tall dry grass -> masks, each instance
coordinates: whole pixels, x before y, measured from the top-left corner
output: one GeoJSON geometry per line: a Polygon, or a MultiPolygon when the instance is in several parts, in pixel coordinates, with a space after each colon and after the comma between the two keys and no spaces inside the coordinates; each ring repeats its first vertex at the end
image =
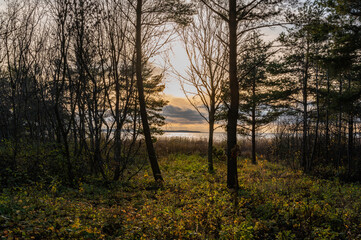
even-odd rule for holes
{"type": "MultiPolygon", "coordinates": [[[[208,143],[208,139],[194,139],[178,137],[173,137],[171,138],[160,138],[155,144],[156,149],[159,156],[167,156],[170,154],[185,154],[189,155],[194,154],[198,154],[202,156],[207,156],[208,143]]],[[[271,139],[260,138],[257,142],[256,152],[258,156],[262,155],[263,159],[269,157],[272,141],[271,139]]],[[[238,145],[240,146],[241,153],[241,157],[249,158],[251,157],[252,145],[250,139],[243,139],[238,141],[238,145]]],[[[226,152],[226,140],[221,142],[214,142],[214,148],[217,149],[217,152],[221,151],[226,152]]]]}

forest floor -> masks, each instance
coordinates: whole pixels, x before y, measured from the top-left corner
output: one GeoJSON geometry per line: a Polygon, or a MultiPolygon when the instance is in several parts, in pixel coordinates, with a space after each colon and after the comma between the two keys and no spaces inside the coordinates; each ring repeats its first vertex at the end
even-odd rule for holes
{"type": "Polygon", "coordinates": [[[260,161],[256,167],[245,160],[240,163],[239,170],[240,189],[237,194],[231,192],[225,187],[226,166],[225,162],[215,162],[216,174],[207,173],[206,158],[195,155],[172,155],[160,161],[165,182],[160,188],[154,184],[150,170],[146,169],[128,183],[116,184],[106,188],[100,184],[81,183],[78,189],[71,189],[55,184],[49,187],[38,185],[4,190],[0,196],[0,239],[148,239],[361,239],[361,188],[359,184],[342,183],[337,180],[321,180],[266,161],[260,161]]]}

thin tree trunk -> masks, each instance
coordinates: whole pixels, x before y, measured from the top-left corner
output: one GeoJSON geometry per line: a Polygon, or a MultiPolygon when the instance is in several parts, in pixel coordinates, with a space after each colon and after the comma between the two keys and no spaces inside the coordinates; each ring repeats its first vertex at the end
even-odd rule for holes
{"type": "Polygon", "coordinates": [[[318,139],[319,124],[320,118],[319,98],[319,94],[318,75],[318,65],[316,68],[316,75],[315,79],[316,85],[316,111],[317,111],[315,131],[315,137],[312,152],[310,160],[308,166],[308,170],[309,172],[312,168],[312,165],[314,161],[316,149],[317,149],[318,139]]]}
{"type": "Polygon", "coordinates": [[[120,170],[121,154],[120,129],[120,113],[119,109],[120,105],[120,92],[119,79],[116,79],[115,90],[116,91],[115,118],[116,126],[114,142],[115,146],[114,147],[114,158],[116,166],[114,171],[114,175],[113,179],[114,181],[118,181],[120,176],[120,170]]]}
{"type": "MultiPolygon", "coordinates": [[[[64,29],[62,29],[61,46],[61,50],[62,70],[62,74],[61,85],[56,89],[55,104],[55,109],[54,109],[56,120],[57,118],[59,135],[58,134],[59,140],[57,141],[61,142],[61,137],[63,141],[63,150],[66,160],[67,168],[67,172],[69,180],[70,185],[73,185],[74,176],[73,173],[71,161],[70,154],[68,139],[68,131],[66,130],[61,118],[59,106],[60,106],[60,97],[64,88],[66,80],[65,78],[66,74],[67,64],[66,38],[65,39],[64,29]]],[[[59,65],[57,81],[59,81],[60,72],[61,70],[59,65]]],[[[62,25],[62,28],[64,28],[64,25],[62,25]]]]}
{"type": "Polygon", "coordinates": [[[353,173],[354,168],[353,159],[353,151],[354,141],[353,142],[354,135],[353,137],[354,131],[353,126],[354,122],[353,120],[353,116],[351,113],[349,117],[348,130],[348,169],[349,175],[352,175],[353,173]]]}
{"type": "MultiPolygon", "coordinates": [[[[342,132],[342,105],[343,104],[339,103],[340,104],[339,108],[338,125],[338,152],[337,167],[340,167],[341,165],[342,147],[341,148],[342,132]]],[[[339,96],[341,96],[343,87],[341,77],[339,80],[339,96]]]]}
{"type": "Polygon", "coordinates": [[[255,96],[256,98],[256,76],[254,75],[252,82],[252,127],[251,131],[252,137],[252,164],[257,164],[256,153],[256,104],[255,100],[256,102],[255,96]]]}
{"type": "MultiPolygon", "coordinates": [[[[353,119],[353,110],[351,105],[351,108],[349,112],[348,131],[348,174],[351,176],[353,173],[354,168],[353,163],[353,147],[354,143],[353,138],[353,131],[354,133],[353,126],[354,122],[353,119]]],[[[349,77],[348,87],[350,91],[351,89],[351,79],[349,77]]]]}
{"type": "Polygon", "coordinates": [[[11,166],[10,165],[11,170],[15,172],[16,171],[17,163],[17,156],[19,144],[18,129],[18,123],[17,125],[18,120],[17,115],[16,96],[16,83],[14,83],[14,81],[11,77],[11,88],[12,88],[11,92],[12,92],[11,96],[12,109],[13,107],[12,118],[13,130],[12,135],[14,142],[14,146],[13,150],[11,166]]]}
{"type": "Polygon", "coordinates": [[[308,117],[307,107],[308,103],[308,96],[307,92],[308,82],[308,78],[309,58],[309,43],[307,42],[306,56],[305,63],[304,73],[303,84],[303,91],[302,89],[303,95],[303,132],[302,153],[302,160],[301,165],[306,173],[307,172],[308,158],[307,160],[308,144],[307,145],[308,137],[307,131],[308,127],[307,121],[308,117]]]}
{"type": "Polygon", "coordinates": [[[150,131],[147,114],[146,107],[143,82],[142,75],[142,57],[141,34],[141,26],[142,10],[143,0],[137,0],[136,15],[136,73],[138,93],[140,107],[140,111],[145,139],[146,144],[149,158],[155,181],[163,181],[163,180],[158,163],[157,158],[153,144],[150,131]]]}
{"type": "Polygon", "coordinates": [[[59,131],[61,135],[59,137],[59,141],[62,137],[63,143],[63,153],[65,156],[66,163],[67,165],[67,172],[69,180],[69,184],[72,185],[73,185],[74,176],[72,170],[72,166],[71,162],[69,146],[68,142],[67,133],[65,129],[64,128],[61,117],[59,112],[58,105],[58,101],[56,101],[55,110],[55,114],[58,124],[59,131]]]}
{"type": "Polygon", "coordinates": [[[325,146],[326,144],[326,161],[329,162],[329,147],[330,143],[329,126],[329,116],[330,98],[330,83],[329,74],[329,70],[327,70],[327,90],[326,107],[326,131],[325,136],[326,140],[325,146]]]}
{"type": "Polygon", "coordinates": [[[237,122],[238,118],[239,98],[239,86],[237,76],[237,11],[236,13],[237,1],[235,0],[229,0],[229,19],[228,23],[229,27],[229,81],[230,95],[231,99],[230,108],[228,112],[227,135],[227,187],[231,189],[238,189],[237,162],[238,149],[237,146],[237,122]]]}
{"type": "Polygon", "coordinates": [[[213,144],[214,126],[214,104],[211,108],[209,119],[209,130],[208,147],[208,170],[210,173],[214,173],[213,158],[213,144]]]}

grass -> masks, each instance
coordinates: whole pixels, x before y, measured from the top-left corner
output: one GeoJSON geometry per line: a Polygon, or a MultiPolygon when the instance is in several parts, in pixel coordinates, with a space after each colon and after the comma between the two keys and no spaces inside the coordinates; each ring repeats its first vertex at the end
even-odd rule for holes
{"type": "Polygon", "coordinates": [[[84,239],[357,239],[361,237],[361,193],[359,184],[344,184],[336,180],[322,180],[307,176],[298,171],[292,171],[279,165],[263,161],[255,166],[244,160],[239,164],[240,189],[237,195],[227,190],[225,186],[225,162],[215,162],[216,174],[212,175],[207,173],[206,159],[197,155],[171,155],[163,158],[160,163],[165,180],[164,186],[158,187],[153,183],[150,170],[146,169],[129,182],[105,187],[98,183],[80,183],[78,189],[63,188],[60,183],[55,182],[50,186],[36,185],[13,189],[5,189],[0,196],[0,235],[2,239],[67,239],[71,238],[84,239]]]}

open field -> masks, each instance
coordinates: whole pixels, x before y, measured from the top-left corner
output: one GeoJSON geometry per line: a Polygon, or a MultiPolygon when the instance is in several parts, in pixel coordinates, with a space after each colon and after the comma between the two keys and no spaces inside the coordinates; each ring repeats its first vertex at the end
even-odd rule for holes
{"type": "Polygon", "coordinates": [[[165,180],[164,185],[160,187],[154,184],[149,169],[145,169],[129,182],[121,184],[112,184],[106,187],[99,182],[80,182],[77,189],[66,188],[54,182],[51,186],[37,185],[12,189],[4,189],[0,196],[0,235],[2,239],[67,239],[71,238],[86,239],[357,239],[361,237],[361,193],[359,184],[344,184],[337,180],[321,180],[307,176],[298,171],[292,171],[281,166],[261,160],[257,166],[252,165],[246,160],[241,161],[239,166],[240,188],[237,194],[228,191],[225,185],[225,162],[216,161],[216,173],[212,175],[207,173],[206,159],[197,155],[169,155],[160,161],[165,180]]]}

